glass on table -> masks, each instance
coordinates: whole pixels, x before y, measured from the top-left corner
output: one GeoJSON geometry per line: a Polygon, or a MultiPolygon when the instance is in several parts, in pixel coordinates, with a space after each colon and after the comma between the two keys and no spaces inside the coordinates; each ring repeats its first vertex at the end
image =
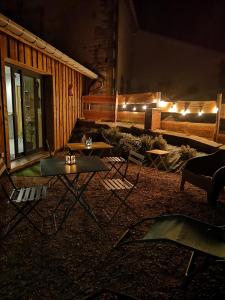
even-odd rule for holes
{"type": "Polygon", "coordinates": [[[85,140],[86,147],[91,147],[92,145],[92,138],[88,137],[90,138],[86,139],[86,142],[85,140]]]}

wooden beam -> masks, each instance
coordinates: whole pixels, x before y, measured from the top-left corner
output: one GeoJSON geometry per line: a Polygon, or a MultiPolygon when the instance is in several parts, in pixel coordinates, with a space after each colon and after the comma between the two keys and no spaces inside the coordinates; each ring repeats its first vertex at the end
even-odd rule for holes
{"type": "MultiPolygon", "coordinates": [[[[51,75],[51,73],[50,72],[46,70],[47,71],[42,71],[39,69],[35,67],[30,66],[21,62],[17,61],[13,59],[7,58],[5,58],[4,61],[6,63],[8,63],[19,67],[22,68],[26,69],[39,74],[42,75],[51,75]]],[[[29,57],[28,59],[26,56],[26,62],[27,60],[27,59],[31,62],[29,57]]]]}
{"type": "Polygon", "coordinates": [[[215,133],[214,137],[214,141],[217,141],[219,132],[220,122],[221,109],[222,103],[222,93],[218,94],[217,95],[217,106],[216,121],[215,133]]]}
{"type": "Polygon", "coordinates": [[[7,55],[7,36],[3,34],[0,34],[0,42],[1,48],[0,46],[1,65],[1,69],[2,89],[2,105],[3,119],[4,133],[5,157],[6,157],[5,161],[8,167],[10,168],[10,158],[9,139],[8,119],[7,104],[6,90],[6,86],[5,81],[6,83],[5,76],[5,63],[4,61],[7,55]]]}

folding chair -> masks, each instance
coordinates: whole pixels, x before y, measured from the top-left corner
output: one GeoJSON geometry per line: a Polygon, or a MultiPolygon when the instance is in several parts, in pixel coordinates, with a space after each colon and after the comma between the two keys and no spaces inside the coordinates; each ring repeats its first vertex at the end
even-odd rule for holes
{"type": "MultiPolygon", "coordinates": [[[[107,171],[104,177],[105,178],[109,175],[112,170],[114,170],[115,171],[113,175],[110,177],[113,178],[118,173],[122,176],[120,177],[124,177],[124,173],[121,172],[121,168],[127,163],[127,160],[120,156],[115,156],[115,154],[113,152],[114,147],[111,149],[110,150],[110,156],[106,156],[102,158],[104,162],[110,165],[110,167],[109,171],[107,171]]],[[[105,140],[108,144],[111,144],[110,141],[106,138],[104,134],[102,132],[102,135],[105,140]]]]}
{"type": "Polygon", "coordinates": [[[124,174],[121,172],[121,168],[128,162],[122,157],[116,156],[110,156],[106,157],[103,157],[103,161],[108,164],[110,165],[110,169],[107,172],[104,177],[105,178],[109,175],[112,170],[114,170],[115,171],[113,175],[111,175],[111,179],[112,177],[113,179],[118,172],[123,178],[124,174]]]}
{"type": "Polygon", "coordinates": [[[169,215],[165,215],[154,217],[146,218],[138,222],[125,231],[121,238],[119,240],[114,246],[114,248],[118,248],[122,246],[134,243],[146,243],[156,241],[167,242],[169,241],[188,248],[192,250],[189,262],[188,263],[185,274],[185,279],[182,284],[184,288],[188,284],[195,274],[209,266],[211,262],[216,260],[225,262],[225,226],[217,226],[202,222],[196,219],[180,214],[173,214],[169,215]],[[194,268],[197,253],[202,253],[206,255],[204,263],[194,268]],[[146,221],[150,221],[150,226],[140,234],[140,228],[146,221]],[[142,237],[135,238],[137,235],[142,237]]]}
{"type": "Polygon", "coordinates": [[[104,179],[100,181],[103,186],[106,190],[110,192],[110,194],[107,200],[105,201],[107,201],[113,196],[114,196],[120,201],[120,205],[117,207],[109,220],[111,222],[113,219],[117,214],[121,207],[124,206],[128,209],[137,217],[139,217],[138,216],[134,209],[127,204],[127,200],[130,195],[132,192],[136,187],[138,183],[141,168],[144,162],[144,156],[140,154],[133,151],[130,151],[127,163],[125,172],[122,179],[116,178],[104,178],[104,179]],[[139,167],[134,183],[132,183],[126,179],[127,174],[128,166],[130,163],[134,163],[138,165],[139,167]],[[118,192],[120,191],[127,191],[127,192],[124,197],[120,196],[118,192]]]}
{"type": "Polygon", "coordinates": [[[22,220],[26,219],[38,232],[43,233],[41,229],[37,226],[30,216],[31,212],[35,211],[38,216],[42,218],[42,221],[44,221],[44,217],[36,208],[42,199],[46,198],[47,190],[47,186],[37,186],[17,188],[14,183],[2,159],[0,159],[0,181],[1,179],[0,190],[2,200],[7,199],[8,204],[11,204],[15,211],[14,215],[12,215],[3,228],[1,235],[1,239],[6,238],[16,227],[22,220]],[[4,181],[4,183],[1,182],[4,181]]]}

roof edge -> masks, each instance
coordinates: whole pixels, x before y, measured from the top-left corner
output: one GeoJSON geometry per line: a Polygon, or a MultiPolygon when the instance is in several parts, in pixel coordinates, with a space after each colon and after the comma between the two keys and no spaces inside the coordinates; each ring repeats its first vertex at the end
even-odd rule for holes
{"type": "Polygon", "coordinates": [[[69,66],[71,68],[88,77],[92,79],[97,79],[98,75],[82,65],[62,52],[45,41],[24,28],[5,16],[0,13],[0,30],[1,30],[10,35],[15,37],[15,36],[25,43],[36,48],[47,55],[52,57],[57,60],[61,61],[65,64],[69,66]]]}

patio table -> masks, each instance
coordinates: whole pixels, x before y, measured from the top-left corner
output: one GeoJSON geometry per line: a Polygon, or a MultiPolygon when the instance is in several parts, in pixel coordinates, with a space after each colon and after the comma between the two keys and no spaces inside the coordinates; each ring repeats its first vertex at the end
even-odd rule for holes
{"type": "Polygon", "coordinates": [[[65,211],[64,215],[61,222],[59,226],[57,226],[55,221],[56,232],[61,228],[66,220],[70,214],[72,210],[77,203],[82,207],[89,217],[93,219],[101,229],[101,227],[98,220],[93,211],[85,199],[82,197],[94,175],[99,172],[108,171],[109,169],[99,157],[95,156],[81,156],[76,159],[76,164],[70,165],[66,165],[64,159],[55,157],[41,160],[40,164],[41,168],[41,176],[56,176],[63,183],[66,188],[65,192],[54,209],[53,214],[55,215],[60,206],[64,201],[65,197],[68,192],[72,192],[72,201],[65,211]],[[79,176],[83,173],[89,174],[87,175],[82,185],[79,181],[79,176]],[[72,174],[73,176],[69,176],[72,174]]]}
{"type": "Polygon", "coordinates": [[[145,152],[148,154],[149,154],[149,156],[151,163],[150,167],[156,167],[154,168],[159,169],[159,166],[162,165],[164,169],[164,170],[169,171],[169,170],[165,162],[165,160],[169,153],[169,151],[162,150],[158,149],[152,149],[154,150],[149,150],[145,152]]]}
{"type": "Polygon", "coordinates": [[[94,150],[101,150],[100,154],[99,156],[101,157],[103,155],[104,151],[108,149],[112,149],[114,147],[104,142],[93,142],[91,146],[88,146],[84,143],[68,143],[67,146],[71,151],[78,151],[80,154],[85,155],[88,153],[88,156],[91,156],[94,150]]]}

